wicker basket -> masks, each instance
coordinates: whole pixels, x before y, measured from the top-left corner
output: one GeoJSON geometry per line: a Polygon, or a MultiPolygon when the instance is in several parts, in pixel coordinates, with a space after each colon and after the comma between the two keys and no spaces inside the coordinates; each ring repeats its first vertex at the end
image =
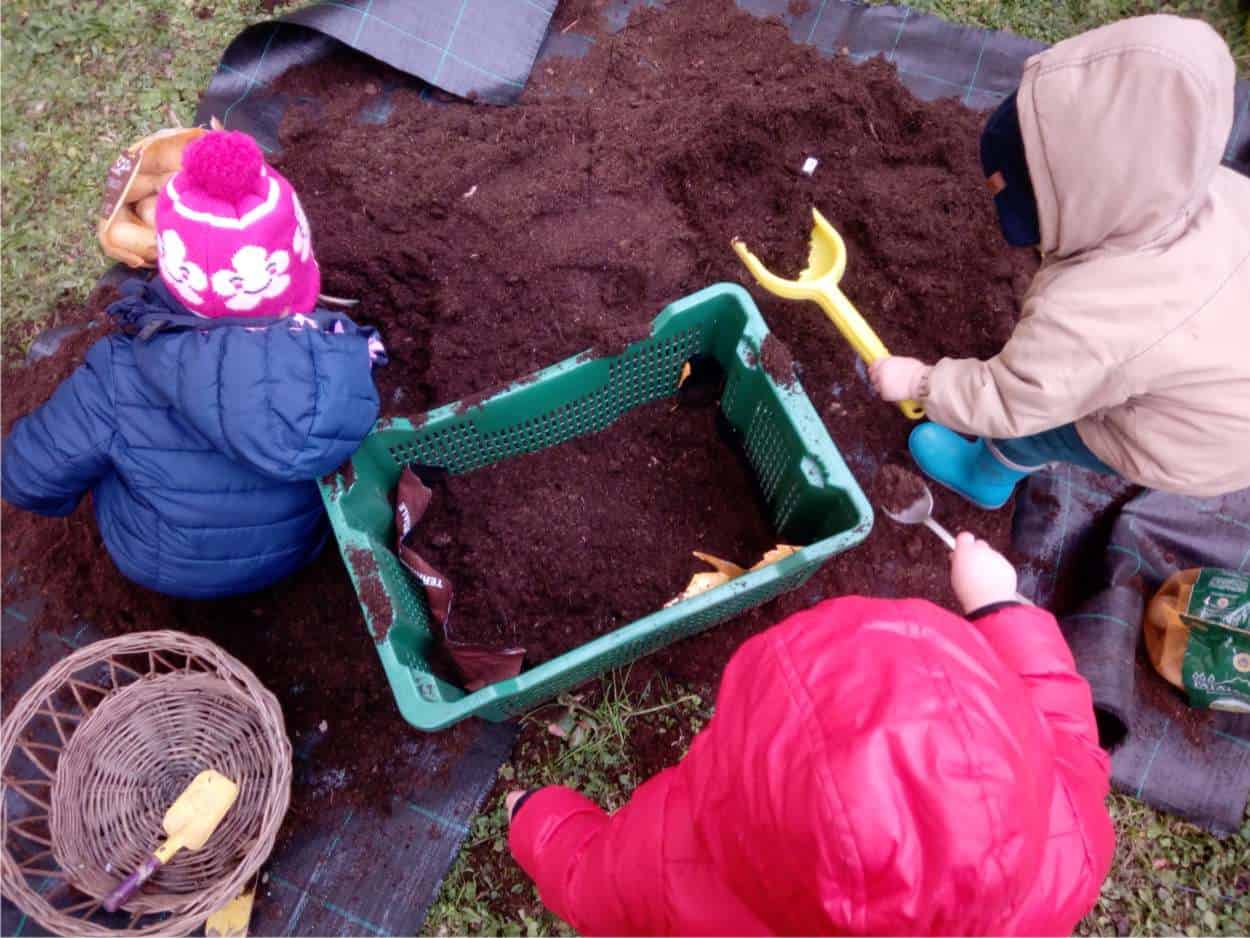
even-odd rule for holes
{"type": "Polygon", "coordinates": [[[26,914],[53,933],[78,935],[187,934],[235,896],[268,856],[289,802],[292,754],[278,701],[245,666],[208,641],[169,630],[136,634],[94,643],[59,662],[24,695],[0,730],[0,761],[3,783],[4,848],[0,870],[4,894],[26,914]],[[196,774],[207,767],[218,770],[240,784],[239,798],[203,850],[179,852],[118,914],[103,911],[103,898],[161,842],[163,813],[196,774]]]}

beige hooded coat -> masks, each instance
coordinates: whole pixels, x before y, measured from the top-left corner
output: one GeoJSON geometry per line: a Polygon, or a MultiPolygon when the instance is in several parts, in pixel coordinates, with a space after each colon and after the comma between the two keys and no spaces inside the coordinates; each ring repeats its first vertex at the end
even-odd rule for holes
{"type": "Polygon", "coordinates": [[[1029,169],[1038,204],[1044,261],[1024,300],[1020,322],[1000,353],[988,361],[943,359],[931,370],[925,402],[930,419],[959,431],[994,438],[1022,437],[1075,421],[1083,442],[1104,462],[1138,484],[1201,497],[1250,487],[1250,180],[1219,164],[1234,120],[1234,65],[1224,41],[1202,22],[1159,14],[1122,21],[1065,41],[1028,60],[1018,94],[1018,110],[1029,169]]]}

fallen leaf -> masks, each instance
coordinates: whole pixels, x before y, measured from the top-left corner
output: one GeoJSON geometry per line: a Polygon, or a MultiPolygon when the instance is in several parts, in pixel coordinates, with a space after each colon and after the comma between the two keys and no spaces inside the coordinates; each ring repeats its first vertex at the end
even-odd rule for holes
{"type": "Polygon", "coordinates": [[[730,561],[705,553],[698,551],[693,551],[694,556],[710,566],[715,570],[731,578],[739,576],[745,572],[744,569],[730,561]]]}
{"type": "Polygon", "coordinates": [[[754,571],[781,560],[798,552],[801,548],[793,545],[779,544],[774,548],[765,553],[762,559],[750,569],[754,571]]]}

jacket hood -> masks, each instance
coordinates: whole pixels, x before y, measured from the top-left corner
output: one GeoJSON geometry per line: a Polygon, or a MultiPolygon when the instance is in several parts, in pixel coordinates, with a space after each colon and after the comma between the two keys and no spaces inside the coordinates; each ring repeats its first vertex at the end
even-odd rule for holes
{"type": "MultiPolygon", "coordinates": [[[[1023,903],[1041,861],[1054,780],[1050,739],[1032,712],[1017,704],[1023,688],[968,623],[920,601],[875,601],[857,622],[859,600],[837,600],[796,615],[785,625],[752,639],[750,672],[726,671],[715,718],[717,730],[736,741],[731,745],[699,737],[700,770],[692,788],[703,793],[705,818],[736,817],[732,825],[713,824],[702,832],[739,895],[765,897],[773,907],[756,909],[766,921],[786,918],[775,902],[784,896],[822,897],[829,921],[861,934],[998,932],[1023,903]],[[787,844],[785,854],[759,848],[772,843],[787,844]],[[768,713],[767,733],[753,725],[768,713]]],[[[802,933],[811,922],[797,918],[781,930],[802,933]]],[[[810,900],[796,902],[796,917],[810,900]]]]}
{"type": "Polygon", "coordinates": [[[187,312],[158,278],[147,282],[132,281],[123,286],[123,297],[107,310],[129,336],[135,364],[147,385],[220,452],[268,476],[284,480],[316,478],[341,464],[366,435],[378,413],[378,397],[372,381],[372,341],[380,345],[372,328],[356,326],[347,316],[323,310],[283,318],[206,319],[187,312]]]}
{"type": "Polygon", "coordinates": [[[1132,250],[1168,242],[1178,236],[1205,202],[1233,125],[1235,68],[1226,44],[1212,28],[1201,21],[1168,15],[1153,15],[1121,21],[1064,41],[1028,60],[1018,94],[1019,117],[1031,177],[1037,198],[1043,251],[1061,258],[1099,247],[1132,250]]]}
{"type": "Polygon", "coordinates": [[[333,332],[337,321],[347,326],[366,335],[374,334],[371,327],[358,327],[345,315],[320,308],[298,317],[204,317],[192,313],[176,299],[162,280],[155,277],[149,280],[135,278],[125,281],[120,288],[122,297],[108,307],[107,312],[121,330],[129,334],[149,338],[159,332],[171,332],[188,329],[202,330],[241,327],[253,330],[284,322],[314,323],[318,328],[328,328],[333,332]]]}

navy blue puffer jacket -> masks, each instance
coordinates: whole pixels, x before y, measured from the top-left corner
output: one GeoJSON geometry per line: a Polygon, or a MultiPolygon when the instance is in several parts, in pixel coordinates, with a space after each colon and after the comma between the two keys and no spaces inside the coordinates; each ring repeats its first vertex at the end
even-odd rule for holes
{"type": "Polygon", "coordinates": [[[344,316],[319,310],[310,316],[272,320],[207,320],[190,315],[158,280],[127,283],[124,298],[108,309],[124,328],[93,345],[84,362],[41,408],[17,422],[3,446],[2,496],[14,506],[54,517],[70,513],[88,489],[94,491],[94,510],[104,542],[121,572],[135,582],[169,595],[202,598],[244,593],[265,587],[312,560],[325,542],[327,527],[315,479],[341,465],[356,450],[377,417],[379,404],[371,373],[370,330],[358,327],[344,316]]]}

